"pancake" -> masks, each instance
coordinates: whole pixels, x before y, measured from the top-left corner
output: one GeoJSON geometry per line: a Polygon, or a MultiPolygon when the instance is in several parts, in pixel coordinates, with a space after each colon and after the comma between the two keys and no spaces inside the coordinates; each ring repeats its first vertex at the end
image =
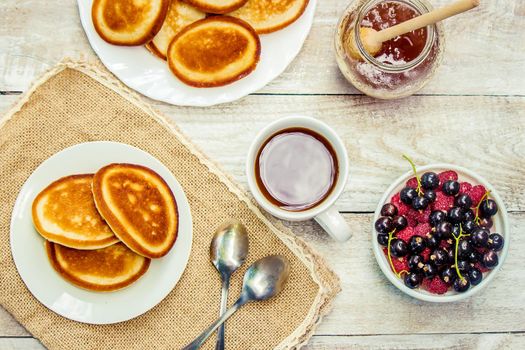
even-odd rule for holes
{"type": "Polygon", "coordinates": [[[229,15],[243,20],[249,23],[259,34],[270,33],[281,29],[289,25],[298,19],[304,12],[308,4],[309,0],[249,0],[244,6],[233,12],[229,13],[229,15]]]}
{"type": "Polygon", "coordinates": [[[235,10],[243,6],[248,0],[184,0],[184,1],[205,12],[216,14],[224,14],[235,10]]]}
{"type": "Polygon", "coordinates": [[[152,170],[142,166],[129,164],[111,164],[97,171],[94,177],[92,190],[97,208],[117,237],[129,248],[138,254],[150,258],[159,258],[166,255],[175,243],[178,231],[178,215],[176,201],[169,187],[163,179],[152,170]]]}
{"type": "Polygon", "coordinates": [[[122,243],[118,243],[102,249],[88,251],[69,248],[46,241],[46,250],[52,267],[65,279],[69,282],[79,287],[94,291],[107,292],[125,288],[140,278],[148,270],[151,260],[138,255],[133,252],[122,243]]]}
{"type": "Polygon", "coordinates": [[[189,24],[206,17],[206,13],[202,12],[187,4],[179,0],[172,0],[167,16],[161,29],[153,39],[146,46],[150,51],[160,58],[166,60],[167,50],[169,45],[177,33],[189,24]]]}
{"type": "Polygon", "coordinates": [[[212,16],[189,25],[176,35],[168,49],[168,63],[171,70],[180,80],[189,85],[196,87],[213,87],[227,85],[242,78],[251,73],[259,62],[261,49],[260,41],[256,32],[245,22],[235,18],[226,16],[212,16]]]}
{"type": "Polygon", "coordinates": [[[94,0],[92,7],[92,18],[93,24],[97,32],[106,42],[117,45],[129,46],[142,45],[150,41],[157,33],[161,28],[168,11],[170,0],[94,0]]]}
{"type": "Polygon", "coordinates": [[[79,249],[96,249],[106,247],[119,241],[99,214],[95,206],[91,189],[93,174],[85,175],[73,175],[62,178],[52,183],[36,196],[32,206],[32,216],[35,229],[47,240],[69,247],[79,249]]]}

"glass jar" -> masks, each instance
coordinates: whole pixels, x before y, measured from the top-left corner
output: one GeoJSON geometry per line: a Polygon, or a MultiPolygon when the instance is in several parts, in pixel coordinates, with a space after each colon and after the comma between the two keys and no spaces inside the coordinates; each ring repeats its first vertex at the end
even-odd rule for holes
{"type": "MultiPolygon", "coordinates": [[[[442,59],[444,46],[444,33],[442,23],[426,26],[426,40],[418,56],[409,61],[393,62],[386,59],[381,60],[371,55],[365,50],[359,32],[361,27],[372,26],[369,20],[363,21],[371,10],[390,5],[406,6],[416,15],[427,13],[433,9],[429,2],[425,0],[355,0],[345,11],[337,26],[335,37],[336,58],[341,71],[346,78],[350,82],[360,91],[370,96],[382,99],[391,99],[409,96],[420,90],[433,76],[442,59]],[[355,43],[354,54],[349,54],[348,43],[350,39],[355,43]]],[[[384,25],[381,29],[387,28],[384,25]]]]}

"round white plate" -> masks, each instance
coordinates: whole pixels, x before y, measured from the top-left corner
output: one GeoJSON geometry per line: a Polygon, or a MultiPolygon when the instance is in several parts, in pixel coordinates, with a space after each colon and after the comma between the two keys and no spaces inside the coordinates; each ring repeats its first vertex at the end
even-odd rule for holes
{"type": "Polygon", "coordinates": [[[188,201],[180,185],[169,170],[159,161],[149,154],[137,148],[125,144],[110,142],[91,142],[76,145],[59,152],[42,163],[25,182],[15,203],[11,221],[10,240],[13,259],[21,277],[31,293],[46,307],[66,318],[81,322],[95,324],[107,324],[125,321],[143,314],[159,303],[173,289],[180,278],[188,262],[192,244],[192,220],[188,201]],[[105,165],[116,162],[138,164],[151,168],[166,180],[176,199],[179,213],[179,235],[174,246],[168,255],[160,259],[152,260],[149,270],[135,283],[123,290],[107,293],[92,292],[78,288],[62,279],[49,264],[44,245],[44,240],[33,227],[31,211],[32,203],[37,194],[50,183],[64,176],[74,174],[93,173],[105,165]]]}
{"type": "Polygon", "coordinates": [[[78,0],[79,11],[82,24],[90,44],[105,66],[125,84],[144,95],[153,99],[181,106],[209,106],[234,101],[262,88],[282,73],[298,54],[312,26],[317,0],[311,0],[302,16],[291,25],[279,31],[269,34],[261,35],[261,58],[256,70],[246,77],[236,82],[222,87],[210,88],[194,88],[184,84],[171,73],[165,61],[158,58],[153,55],[143,47],[126,47],[111,45],[102,40],[95,30],[92,22],[91,11],[93,0],[78,0]]]}

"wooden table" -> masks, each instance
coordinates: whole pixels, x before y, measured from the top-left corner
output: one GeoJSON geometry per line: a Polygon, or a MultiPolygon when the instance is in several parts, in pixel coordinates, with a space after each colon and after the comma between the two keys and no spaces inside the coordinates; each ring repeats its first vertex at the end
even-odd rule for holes
{"type": "MultiPolygon", "coordinates": [[[[243,173],[245,152],[254,136],[264,125],[285,115],[300,114],[315,116],[334,127],[347,144],[352,169],[346,190],[338,204],[353,229],[354,237],[345,244],[334,243],[313,221],[289,225],[322,254],[340,276],[343,290],[335,301],[332,313],[325,318],[307,348],[313,349],[388,348],[449,348],[472,349],[525,348],[525,185],[525,2],[513,0],[483,1],[479,9],[446,22],[447,43],[444,61],[433,80],[415,96],[395,101],[380,101],[361,95],[343,79],[335,63],[332,36],[338,18],[350,0],[320,0],[313,28],[300,55],[280,77],[260,91],[237,102],[210,108],[181,108],[151,101],[160,110],[170,117],[212,158],[244,185],[246,181],[243,173]],[[400,155],[408,153],[420,165],[438,162],[449,162],[464,166],[482,174],[495,186],[504,199],[510,215],[512,239],[508,259],[493,283],[473,298],[460,303],[437,305],[418,301],[404,295],[388,282],[379,269],[371,252],[371,226],[372,214],[382,193],[395,178],[410,168],[400,155]]],[[[90,59],[94,56],[81,27],[75,0],[2,0],[0,4],[0,112],[6,111],[35,76],[65,56],[90,59]]],[[[6,312],[0,308],[0,349],[44,349],[6,312]]],[[[448,2],[433,0],[435,6],[448,2]]]]}

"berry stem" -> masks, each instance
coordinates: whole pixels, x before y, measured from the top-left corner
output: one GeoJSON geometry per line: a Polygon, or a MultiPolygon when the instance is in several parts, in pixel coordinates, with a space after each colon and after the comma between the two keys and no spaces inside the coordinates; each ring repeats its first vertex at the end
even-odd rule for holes
{"type": "Polygon", "coordinates": [[[488,200],[488,197],[491,191],[489,190],[490,191],[486,191],[482,198],[481,198],[479,202],[475,208],[476,212],[476,215],[474,221],[478,225],[481,219],[479,216],[479,210],[480,206],[483,201],[484,200],[488,200]]]}
{"type": "Polygon", "coordinates": [[[393,234],[395,233],[396,229],[393,229],[389,234],[387,249],[387,253],[389,262],[392,269],[395,274],[398,278],[401,278],[401,275],[404,273],[408,273],[408,271],[404,270],[397,272],[393,263],[390,250],[391,246],[391,242],[393,238],[393,234]]]}
{"type": "Polygon", "coordinates": [[[459,278],[464,281],[464,277],[462,276],[458,266],[458,250],[459,242],[462,237],[467,237],[471,235],[464,235],[463,233],[462,224],[460,224],[460,231],[459,236],[456,236],[453,232],[452,235],[454,236],[455,240],[455,261],[454,265],[459,278]]]}
{"type": "Polygon", "coordinates": [[[406,155],[403,155],[403,158],[407,160],[410,164],[411,166],[417,182],[417,188],[416,190],[419,196],[422,196],[423,194],[422,190],[421,189],[421,182],[419,177],[417,174],[416,166],[415,165],[411,159],[406,155]]]}

